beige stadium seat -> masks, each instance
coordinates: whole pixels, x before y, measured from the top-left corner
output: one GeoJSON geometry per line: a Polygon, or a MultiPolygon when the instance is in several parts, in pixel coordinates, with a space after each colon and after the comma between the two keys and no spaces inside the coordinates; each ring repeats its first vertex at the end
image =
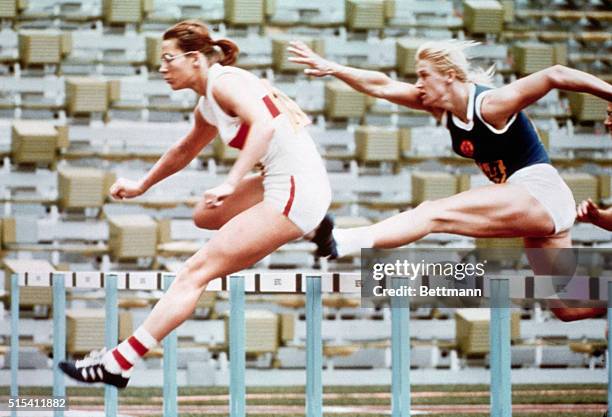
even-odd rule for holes
{"type": "Polygon", "coordinates": [[[364,115],[366,107],[366,96],[354,90],[344,83],[337,81],[330,81],[325,86],[325,113],[326,117],[331,119],[354,118],[359,118],[364,115]]]}
{"type": "Polygon", "coordinates": [[[561,176],[571,190],[574,197],[575,201],[579,202],[591,198],[594,202],[599,200],[598,178],[592,175],[585,173],[572,173],[562,172],[561,176]]]}
{"type": "Polygon", "coordinates": [[[55,30],[19,30],[19,59],[23,67],[27,67],[31,65],[59,64],[64,55],[70,52],[70,34],[55,30]]]}
{"type": "Polygon", "coordinates": [[[141,23],[144,11],[143,8],[143,0],[102,0],[102,11],[105,23],[108,25],[125,24],[137,24],[141,23]]]}
{"type": "MultiPolygon", "coordinates": [[[[272,55],[273,59],[272,62],[274,71],[282,73],[301,73],[306,67],[305,65],[297,64],[288,61],[288,58],[292,55],[287,52],[288,44],[290,40],[296,40],[296,36],[290,36],[288,37],[285,36],[281,37],[272,37],[272,55]]],[[[315,52],[321,55],[325,55],[323,39],[310,39],[302,38],[301,40],[315,52]]]]}
{"type": "Polygon", "coordinates": [[[39,121],[15,121],[12,126],[11,135],[11,153],[12,161],[16,164],[34,164],[53,165],[56,161],[57,157],[58,137],[58,131],[52,123],[39,121]]]}
{"type": "Polygon", "coordinates": [[[424,38],[401,38],[397,40],[396,47],[396,68],[400,76],[415,76],[416,74],[415,70],[416,62],[415,55],[420,45],[421,45],[428,40],[424,38]]]}
{"type": "Polygon", "coordinates": [[[225,21],[231,25],[260,25],[264,23],[264,0],[225,0],[225,21]]]}
{"type": "Polygon", "coordinates": [[[496,34],[502,31],[504,19],[504,9],[501,3],[497,1],[482,1],[464,0],[463,5],[464,27],[468,33],[475,34],[496,34]]]}
{"type": "Polygon", "coordinates": [[[399,133],[397,129],[384,128],[373,126],[358,126],[355,130],[356,158],[361,162],[369,162],[398,161],[399,157],[399,133]]]}
{"type": "MultiPolygon", "coordinates": [[[[104,332],[99,329],[104,328],[105,318],[105,311],[102,309],[70,309],[66,311],[66,332],[67,336],[66,347],[67,352],[71,354],[83,354],[100,347],[104,345],[104,332]]],[[[132,314],[127,311],[120,311],[118,320],[119,340],[125,340],[131,335],[134,329],[132,314]]]]}
{"type": "Polygon", "coordinates": [[[70,115],[97,113],[105,113],[108,109],[109,97],[108,84],[106,80],[96,77],[67,77],[65,89],[66,93],[67,109],[70,115]]]}
{"type": "Polygon", "coordinates": [[[385,22],[385,6],[383,0],[371,0],[367,1],[355,0],[347,0],[346,5],[346,25],[348,29],[353,30],[383,29],[385,22]]]}
{"type": "Polygon", "coordinates": [[[602,119],[602,116],[605,112],[607,104],[605,100],[602,99],[589,94],[584,93],[570,92],[568,95],[572,116],[579,121],[598,121],[602,119]]]}
{"type": "Polygon", "coordinates": [[[118,259],[134,259],[142,257],[150,257],[155,256],[157,243],[157,224],[152,218],[146,215],[115,215],[108,218],[109,228],[109,240],[108,242],[113,258],[118,259]]]}
{"type": "Polygon", "coordinates": [[[551,45],[536,43],[521,43],[516,45],[512,48],[513,64],[514,70],[521,75],[530,74],[549,67],[553,65],[554,59],[554,49],[551,45]]]}
{"type": "Polygon", "coordinates": [[[106,178],[106,172],[100,169],[90,168],[65,167],[58,170],[58,191],[60,207],[63,209],[68,209],[92,207],[100,208],[104,204],[108,192],[106,178]]]}
{"type": "Polygon", "coordinates": [[[412,200],[414,205],[417,205],[425,201],[438,199],[451,196],[457,193],[457,178],[452,174],[444,172],[416,172],[412,174],[412,200]]]}

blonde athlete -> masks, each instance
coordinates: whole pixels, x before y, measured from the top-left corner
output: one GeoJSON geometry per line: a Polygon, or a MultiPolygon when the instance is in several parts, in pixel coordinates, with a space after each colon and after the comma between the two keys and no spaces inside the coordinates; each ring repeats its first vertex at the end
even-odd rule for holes
{"type": "Polygon", "coordinates": [[[173,283],[141,326],[125,341],[110,351],[93,352],[83,360],[61,362],[60,367],[69,376],[83,382],[102,382],[122,388],[126,386],[133,367],[147,352],[191,315],[202,292],[211,280],[249,267],[284,244],[299,238],[314,230],[324,217],[331,199],[331,190],[323,162],[304,126],[309,122],[299,108],[284,95],[250,73],[232,66],[238,56],[238,47],[228,39],[212,40],[207,27],[199,21],[183,21],[168,29],[163,35],[161,75],[173,90],[192,89],[200,96],[194,115],[195,122],[191,131],[166,152],[140,182],[119,179],[111,188],[112,197],[120,199],[131,198],[141,195],[158,182],[182,169],[192,160],[218,135],[227,145],[240,149],[240,154],[223,183],[205,192],[203,198],[194,211],[194,222],[199,227],[220,230],[194,255],[188,259],[173,283]],[[257,164],[261,166],[261,174],[248,175],[257,164]]]}
{"type": "MultiPolygon", "coordinates": [[[[329,61],[316,54],[301,42],[293,42],[288,50],[295,55],[290,61],[307,65],[306,74],[316,76],[332,75],[360,92],[405,106],[428,111],[451,132],[453,150],[458,154],[474,160],[493,184],[472,189],[447,198],[424,202],[415,208],[369,226],[351,229],[336,229],[333,233],[337,246],[329,255],[340,256],[356,252],[361,248],[393,248],[413,242],[431,233],[442,232],[477,237],[522,237],[526,248],[571,248],[570,228],[576,217],[575,203],[571,192],[549,160],[533,126],[522,110],[554,89],[586,92],[612,101],[612,86],[590,74],[558,65],[539,71],[500,88],[489,88],[491,72],[472,71],[464,52],[474,42],[444,41],[426,43],[417,50],[416,72],[418,76],[416,84],[393,80],[383,73],[352,68],[329,61]]],[[[602,314],[602,309],[582,308],[555,308],[554,312],[561,320],[574,320],[602,314]]],[[[551,265],[530,255],[531,266],[538,275],[548,273],[551,265]]]]}

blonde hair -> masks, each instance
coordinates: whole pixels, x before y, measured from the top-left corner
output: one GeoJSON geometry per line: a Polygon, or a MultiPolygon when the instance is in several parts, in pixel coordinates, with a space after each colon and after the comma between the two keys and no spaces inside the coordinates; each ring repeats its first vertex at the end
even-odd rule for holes
{"type": "Polygon", "coordinates": [[[464,82],[469,82],[491,86],[493,83],[493,77],[495,70],[495,65],[485,70],[483,68],[471,66],[464,51],[481,43],[473,41],[444,40],[446,41],[430,41],[423,44],[418,48],[415,56],[417,63],[421,60],[425,60],[431,63],[436,70],[441,73],[446,73],[451,69],[455,71],[458,80],[464,82]]]}

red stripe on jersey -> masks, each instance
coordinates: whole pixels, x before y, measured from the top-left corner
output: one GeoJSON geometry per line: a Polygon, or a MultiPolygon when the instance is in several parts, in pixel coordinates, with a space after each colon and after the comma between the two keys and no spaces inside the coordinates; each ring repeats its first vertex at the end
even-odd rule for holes
{"type": "Polygon", "coordinates": [[[242,123],[236,135],[228,144],[229,146],[234,148],[241,149],[243,148],[250,129],[249,125],[245,123],[242,123]]]}
{"type": "Polygon", "coordinates": [[[114,349],[112,352],[113,356],[117,362],[123,370],[129,370],[133,365],[117,350],[119,349],[114,349]]]}
{"type": "Polygon", "coordinates": [[[295,183],[294,178],[292,175],[290,178],[291,187],[290,188],[290,193],[289,198],[284,209],[283,214],[284,216],[288,216],[293,204],[295,193],[295,183]]]}
{"type": "MultiPolygon", "coordinates": [[[[236,135],[228,144],[231,147],[236,148],[241,150],[244,146],[250,127],[248,124],[242,122],[236,135]]],[[[265,95],[262,99],[273,118],[277,117],[280,113],[280,112],[269,96],[265,95]]]]}
{"type": "Polygon", "coordinates": [[[128,337],[128,342],[130,345],[139,356],[144,356],[148,351],[148,350],[136,337],[132,336],[128,337]]]}
{"type": "Polygon", "coordinates": [[[277,117],[280,113],[280,112],[276,106],[268,95],[267,95],[263,97],[263,100],[265,104],[273,118],[277,117]]]}

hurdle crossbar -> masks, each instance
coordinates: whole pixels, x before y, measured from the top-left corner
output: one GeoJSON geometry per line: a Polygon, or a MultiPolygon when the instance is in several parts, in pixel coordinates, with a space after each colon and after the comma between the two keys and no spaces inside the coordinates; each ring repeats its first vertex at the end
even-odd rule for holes
{"type": "MultiPolygon", "coordinates": [[[[482,290],[483,298],[493,298],[492,281],[497,280],[509,280],[508,293],[510,299],[539,300],[545,301],[553,298],[564,300],[589,301],[608,301],[607,284],[612,281],[612,277],[575,276],[569,277],[545,275],[530,276],[530,275],[519,276],[506,273],[493,276],[473,278],[473,287],[482,290]]],[[[107,272],[77,271],[73,272],[27,272],[17,274],[19,286],[52,286],[54,276],[63,277],[65,288],[83,288],[98,289],[105,288],[105,282],[110,276],[117,280],[117,290],[126,290],[161,291],[165,290],[164,280],[168,277],[175,277],[174,273],[156,271],[107,272]]],[[[319,276],[321,280],[321,293],[360,293],[362,289],[362,277],[360,273],[350,272],[324,273],[316,272],[302,273],[290,272],[251,272],[239,273],[245,279],[245,293],[285,293],[304,294],[306,290],[306,276],[319,276]]],[[[205,290],[210,292],[229,291],[229,277],[221,277],[211,281],[205,290]]],[[[429,286],[437,284],[434,277],[421,276],[409,279],[413,285],[424,285],[429,286]]]]}

